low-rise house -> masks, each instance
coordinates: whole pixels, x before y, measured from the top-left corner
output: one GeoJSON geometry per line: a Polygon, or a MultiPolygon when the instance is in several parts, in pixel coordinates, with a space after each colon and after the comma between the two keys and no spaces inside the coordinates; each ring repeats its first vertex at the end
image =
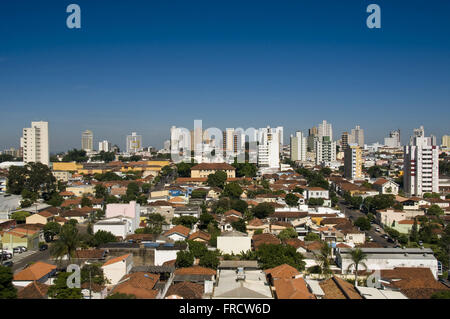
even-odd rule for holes
{"type": "Polygon", "coordinates": [[[261,245],[266,244],[273,244],[277,245],[282,243],[281,242],[275,235],[268,233],[265,233],[261,234],[254,234],[252,237],[252,246],[254,250],[257,250],[261,245]]]}
{"type": "Polygon", "coordinates": [[[202,285],[187,281],[179,282],[174,284],[170,286],[165,295],[165,299],[202,299],[204,292],[204,286],[202,285]]]}
{"type": "Polygon", "coordinates": [[[132,222],[132,227],[133,231],[139,227],[140,219],[140,205],[135,201],[131,201],[127,204],[107,204],[105,214],[105,218],[110,218],[122,216],[131,218],[132,222]]]}
{"type": "Polygon", "coordinates": [[[86,282],[82,284],[81,285],[81,292],[83,296],[84,299],[104,299],[106,298],[108,293],[107,288],[105,285],[101,285],[96,283],[92,283],[86,282]]]}
{"type": "Polygon", "coordinates": [[[121,278],[130,273],[131,269],[133,266],[133,259],[132,254],[128,254],[113,258],[104,263],[102,267],[105,278],[107,278],[109,282],[108,285],[113,286],[119,282],[121,278]]]}
{"type": "Polygon", "coordinates": [[[133,295],[138,299],[156,299],[160,293],[155,287],[159,280],[159,275],[150,273],[142,272],[137,272],[124,275],[111,292],[111,294],[120,293],[122,294],[133,295]]]}
{"type": "Polygon", "coordinates": [[[50,286],[46,284],[41,283],[37,281],[34,281],[22,288],[19,288],[17,292],[17,299],[48,299],[48,290],[50,286]]]}
{"type": "Polygon", "coordinates": [[[174,283],[183,282],[188,282],[199,283],[203,284],[207,281],[212,281],[213,283],[216,279],[217,271],[209,268],[198,266],[194,266],[192,267],[188,267],[176,269],[174,273],[174,277],[173,281],[174,283]]]}
{"type": "Polygon", "coordinates": [[[267,282],[264,272],[260,270],[253,270],[242,268],[236,269],[220,269],[218,276],[218,283],[214,290],[212,298],[217,299],[273,299],[273,297],[271,289],[267,282]]]}
{"type": "Polygon", "coordinates": [[[396,267],[393,269],[383,269],[380,273],[380,284],[387,290],[398,290],[411,299],[429,299],[435,293],[442,291],[449,291],[450,289],[435,278],[429,268],[405,267],[396,267]]]}
{"type": "Polygon", "coordinates": [[[188,239],[191,240],[206,243],[208,243],[211,238],[211,235],[203,231],[200,230],[196,232],[191,234],[188,239]]]}
{"type": "Polygon", "coordinates": [[[30,215],[31,216],[26,217],[26,224],[44,224],[44,225],[50,222],[54,221],[54,215],[51,213],[47,211],[43,211],[38,213],[30,215]]]}
{"type": "Polygon", "coordinates": [[[96,222],[93,226],[93,232],[95,233],[101,230],[104,231],[110,232],[117,237],[121,237],[123,239],[127,237],[127,235],[134,234],[135,230],[136,230],[134,221],[132,218],[125,216],[118,216],[114,217],[108,218],[96,222]]]}
{"type": "Polygon", "coordinates": [[[25,287],[33,282],[37,282],[41,284],[45,284],[48,285],[52,284],[51,278],[55,275],[57,266],[40,261],[38,261],[20,271],[13,276],[13,285],[21,287],[25,287]]]}
{"type": "MultiPolygon", "coordinates": [[[[366,271],[380,270],[385,269],[393,269],[397,267],[425,268],[429,268],[435,278],[438,279],[438,261],[430,248],[360,248],[367,256],[364,262],[367,268],[366,271]]],[[[336,250],[336,263],[341,269],[342,273],[352,273],[355,269],[352,267],[348,268],[353,262],[350,254],[352,249],[341,248],[336,250]]]]}
{"type": "Polygon", "coordinates": [[[424,215],[424,212],[419,210],[399,210],[388,208],[389,209],[382,210],[378,210],[376,213],[376,218],[377,220],[380,224],[385,225],[389,227],[393,227],[393,224],[403,220],[413,220],[415,217],[424,215]]]}
{"type": "Polygon", "coordinates": [[[44,225],[40,224],[24,224],[5,231],[0,231],[0,241],[3,245],[3,249],[11,250],[16,247],[23,246],[30,250],[37,250],[39,246],[39,242],[44,241],[44,235],[42,229],[44,225]],[[30,227],[28,226],[37,226],[35,227],[30,227]]]}
{"type": "Polygon", "coordinates": [[[227,211],[223,214],[225,218],[226,217],[235,217],[240,219],[244,218],[243,217],[242,213],[233,209],[227,211]]]}
{"type": "Polygon", "coordinates": [[[261,220],[257,218],[254,218],[248,222],[246,226],[247,232],[250,237],[253,236],[253,235],[256,230],[260,230],[264,233],[268,233],[269,231],[269,223],[265,223],[261,220]]]}
{"type": "Polygon", "coordinates": [[[322,299],[362,299],[361,295],[358,292],[353,285],[346,281],[338,277],[334,276],[332,277],[320,282],[319,284],[324,293],[322,299]]]}
{"type": "Polygon", "coordinates": [[[200,206],[179,206],[181,207],[176,207],[174,211],[174,217],[190,216],[191,217],[199,218],[201,213],[201,209],[200,206]]]}
{"type": "Polygon", "coordinates": [[[281,278],[274,281],[275,294],[277,299],[317,299],[309,290],[307,285],[305,281],[301,276],[297,278],[291,279],[281,278]]]}
{"type": "Polygon", "coordinates": [[[80,197],[84,195],[94,195],[95,193],[95,186],[93,185],[73,185],[75,186],[70,186],[66,187],[66,191],[75,194],[75,196],[80,197]]]}
{"type": "Polygon", "coordinates": [[[170,229],[163,234],[165,236],[170,239],[174,241],[183,241],[187,239],[191,230],[188,228],[182,225],[176,225],[176,226],[170,229]]]}
{"type": "Polygon", "coordinates": [[[383,178],[379,178],[373,183],[373,187],[377,190],[378,190],[380,194],[387,194],[398,195],[399,187],[399,185],[393,181],[388,179],[383,178]]]}
{"type": "Polygon", "coordinates": [[[90,219],[91,215],[87,212],[80,209],[74,209],[72,210],[64,211],[59,215],[62,217],[69,220],[71,219],[75,219],[79,224],[86,222],[90,219]]]}

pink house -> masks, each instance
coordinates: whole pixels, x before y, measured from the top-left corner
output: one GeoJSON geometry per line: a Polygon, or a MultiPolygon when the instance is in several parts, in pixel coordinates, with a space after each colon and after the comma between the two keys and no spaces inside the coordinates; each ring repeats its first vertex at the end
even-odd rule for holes
{"type": "Polygon", "coordinates": [[[135,202],[136,201],[132,201],[127,204],[107,204],[106,209],[105,217],[110,218],[120,216],[129,217],[133,219],[134,229],[138,228],[139,227],[140,219],[140,205],[135,202]]]}

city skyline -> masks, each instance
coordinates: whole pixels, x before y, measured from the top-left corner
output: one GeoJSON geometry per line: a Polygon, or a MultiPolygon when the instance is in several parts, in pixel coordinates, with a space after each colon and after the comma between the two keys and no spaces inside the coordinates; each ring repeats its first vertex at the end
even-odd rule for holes
{"type": "Polygon", "coordinates": [[[80,146],[80,131],[92,129],[97,142],[106,139],[124,149],[126,136],[131,131],[139,132],[146,144],[161,148],[164,141],[169,139],[171,125],[191,128],[194,119],[203,119],[205,127],[263,127],[269,122],[285,128],[284,144],[288,144],[289,136],[299,130],[305,131],[325,119],[332,124],[335,137],[359,124],[364,130],[366,143],[382,142],[391,130],[402,130],[402,144],[406,143],[411,129],[424,125],[428,133],[440,137],[447,134],[450,98],[446,84],[450,82],[450,67],[449,22],[446,15],[450,8],[450,3],[436,3],[396,1],[377,1],[383,9],[381,30],[369,30],[365,25],[367,3],[361,1],[308,3],[294,3],[286,0],[282,5],[264,1],[259,2],[256,11],[253,5],[230,1],[226,5],[202,1],[165,3],[160,1],[140,2],[135,6],[126,6],[122,3],[108,3],[108,17],[121,23],[104,23],[104,6],[87,1],[77,1],[82,9],[82,29],[70,31],[65,25],[65,4],[55,1],[39,3],[29,1],[25,11],[22,3],[6,2],[0,3],[0,34],[2,41],[0,52],[0,106],[4,111],[0,121],[0,149],[18,147],[21,131],[30,121],[41,120],[49,122],[50,145],[52,154],[80,146]]]}

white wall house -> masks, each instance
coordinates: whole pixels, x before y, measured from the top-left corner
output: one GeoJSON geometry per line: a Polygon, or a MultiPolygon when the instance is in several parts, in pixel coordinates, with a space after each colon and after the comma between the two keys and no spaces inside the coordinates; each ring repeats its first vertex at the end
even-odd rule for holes
{"type": "MultiPolygon", "coordinates": [[[[393,269],[397,267],[411,267],[430,268],[431,271],[436,279],[438,275],[438,260],[434,257],[432,249],[426,248],[361,248],[362,251],[367,254],[365,262],[368,271],[387,269],[393,269]]],[[[347,270],[353,262],[350,253],[353,249],[345,248],[338,248],[336,255],[336,263],[341,269],[343,273],[347,273],[347,270]]],[[[350,268],[350,273],[354,271],[354,268],[350,268]]],[[[363,270],[364,270],[364,267],[359,267],[363,270]]]]}
{"type": "Polygon", "coordinates": [[[123,216],[119,216],[115,217],[109,218],[96,222],[93,226],[94,233],[100,230],[111,232],[113,234],[118,237],[126,238],[126,236],[130,234],[134,234],[136,229],[135,224],[132,218],[123,216]]]}
{"type": "Polygon", "coordinates": [[[108,285],[113,286],[117,284],[123,276],[129,274],[133,265],[133,259],[132,254],[128,254],[113,258],[103,264],[102,268],[105,276],[109,281],[108,285]]]}

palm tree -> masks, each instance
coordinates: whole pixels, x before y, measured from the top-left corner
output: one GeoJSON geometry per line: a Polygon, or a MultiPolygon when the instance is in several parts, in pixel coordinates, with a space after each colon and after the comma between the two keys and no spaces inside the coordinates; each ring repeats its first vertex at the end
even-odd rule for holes
{"type": "Polygon", "coordinates": [[[50,252],[52,256],[56,257],[56,259],[61,258],[67,254],[70,262],[73,254],[80,244],[80,236],[76,227],[70,224],[67,224],[62,227],[57,240],[52,246],[50,252]]]}
{"type": "Polygon", "coordinates": [[[357,277],[359,265],[363,265],[366,270],[367,268],[366,264],[362,261],[367,260],[367,254],[363,252],[360,248],[357,248],[352,250],[350,254],[351,254],[352,263],[348,266],[347,270],[347,272],[350,268],[355,267],[355,287],[358,284],[357,277]]]}
{"type": "Polygon", "coordinates": [[[317,257],[317,260],[319,264],[321,269],[321,273],[328,277],[332,272],[330,268],[331,264],[330,260],[331,256],[331,246],[327,244],[329,243],[324,243],[320,251],[320,253],[317,257]]]}

